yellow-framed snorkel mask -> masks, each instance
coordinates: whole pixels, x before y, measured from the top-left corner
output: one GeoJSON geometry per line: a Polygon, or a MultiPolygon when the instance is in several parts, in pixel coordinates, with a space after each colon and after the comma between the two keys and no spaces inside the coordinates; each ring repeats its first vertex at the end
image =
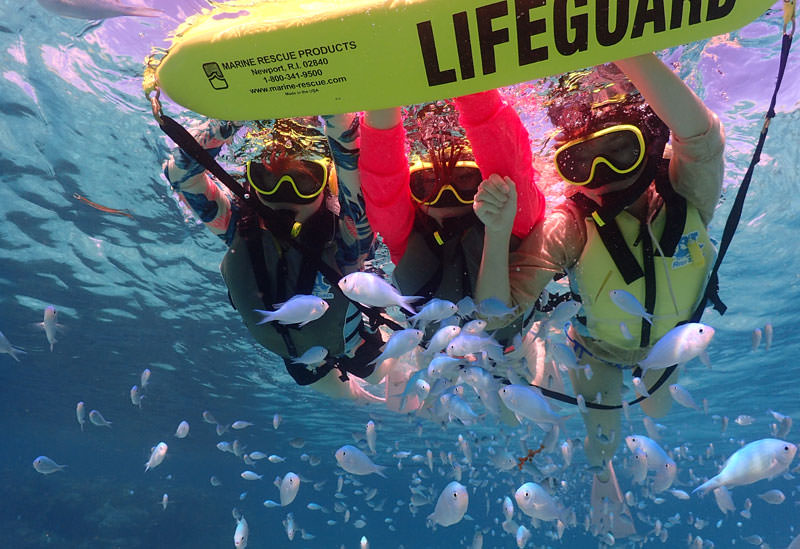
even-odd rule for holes
{"type": "Polygon", "coordinates": [[[555,151],[554,162],[558,173],[564,181],[572,185],[592,187],[598,166],[605,165],[621,179],[641,166],[646,157],[646,143],[642,132],[637,126],[629,124],[620,124],[601,129],[563,144],[555,151]]]}
{"type": "Polygon", "coordinates": [[[303,169],[292,168],[278,177],[265,167],[260,161],[248,161],[246,167],[246,178],[252,189],[269,201],[274,202],[283,202],[303,204],[313,202],[324,190],[331,183],[332,167],[329,161],[321,159],[300,159],[303,169]]]}
{"type": "Polygon", "coordinates": [[[477,164],[470,160],[463,160],[457,161],[450,171],[448,183],[442,184],[435,171],[433,163],[417,159],[409,168],[410,176],[409,184],[412,199],[421,205],[432,206],[450,206],[469,205],[473,204],[475,194],[483,178],[477,164]],[[445,191],[450,191],[450,195],[444,195],[445,191]]]}

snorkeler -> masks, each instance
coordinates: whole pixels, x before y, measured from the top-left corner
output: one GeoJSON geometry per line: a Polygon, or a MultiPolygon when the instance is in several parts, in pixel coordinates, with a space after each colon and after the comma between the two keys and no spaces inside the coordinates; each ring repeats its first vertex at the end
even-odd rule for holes
{"type": "MultiPolygon", "coordinates": [[[[466,296],[472,296],[480,262],[483,244],[483,226],[472,210],[474,195],[485,176],[495,173],[511,177],[519,181],[520,196],[514,218],[512,248],[542,219],[545,204],[542,194],[536,185],[528,134],[513,107],[505,103],[498,91],[493,90],[454,99],[459,116],[458,123],[424,109],[416,118],[423,150],[409,162],[406,153],[406,134],[400,108],[366,112],[362,131],[360,168],[367,215],[374,231],[381,235],[395,265],[394,277],[402,293],[431,299],[435,297],[456,302],[466,296]],[[438,128],[442,121],[463,127],[438,128]]],[[[440,108],[453,110],[453,102],[441,102],[440,108]]]]}
{"type": "MultiPolygon", "coordinates": [[[[283,359],[286,369],[298,384],[310,386],[333,397],[370,398],[348,375],[366,379],[375,369],[369,364],[379,353],[383,343],[377,330],[366,322],[360,310],[343,296],[337,285],[337,278],[360,269],[372,250],[374,238],[364,211],[357,168],[359,121],[354,115],[327,116],[324,136],[317,128],[290,120],[277,120],[270,139],[262,140],[263,150],[244,166],[245,201],[231,196],[184,149],[177,149],[165,164],[164,172],[172,187],[207,226],[229,246],[220,268],[232,303],[256,341],[283,359]],[[306,296],[308,301],[317,303],[323,314],[304,326],[289,313],[283,322],[267,320],[275,310],[295,296],[306,296]]],[[[224,144],[230,144],[240,126],[235,123],[209,120],[193,128],[195,139],[214,157],[224,144]]],[[[251,130],[248,136],[264,133],[251,130]]]]}
{"type": "MultiPolygon", "coordinates": [[[[598,101],[589,91],[557,97],[549,108],[549,117],[561,131],[554,158],[558,174],[570,187],[568,199],[548,216],[509,257],[508,245],[515,192],[513,180],[493,177],[483,183],[475,198],[475,211],[486,227],[484,256],[476,291],[477,299],[495,297],[522,307],[535,301],[554,274],[566,272],[583,309],[565,333],[581,363],[589,364],[593,374],[590,379],[582,372],[569,371],[574,390],[588,402],[620,406],[623,371],[633,369],[655,343],[678,323],[689,319],[703,294],[715,252],[706,230],[722,190],[724,140],[720,121],[654,53],[615,62],[642,95],[608,94],[598,101]],[[620,295],[629,295],[645,308],[642,316],[618,307],[620,295]],[[671,133],[671,156],[664,152],[671,133]]],[[[583,416],[587,433],[584,447],[589,465],[595,472],[592,502],[597,510],[604,499],[619,504],[621,496],[610,461],[622,440],[621,411],[589,408],[583,416]]],[[[668,391],[661,390],[641,402],[643,411],[654,418],[665,415],[672,403],[668,391]]],[[[661,371],[648,370],[642,377],[648,388],[659,376],[661,371]]],[[[631,532],[619,520],[614,535],[631,532]]],[[[665,384],[676,382],[676,372],[665,384]]]]}

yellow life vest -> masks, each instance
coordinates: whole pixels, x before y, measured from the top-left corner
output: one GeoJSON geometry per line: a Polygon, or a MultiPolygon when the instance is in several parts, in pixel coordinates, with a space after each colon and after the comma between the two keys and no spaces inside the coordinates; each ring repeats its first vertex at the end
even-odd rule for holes
{"type": "MultiPolygon", "coordinates": [[[[587,241],[579,260],[569,275],[573,291],[581,296],[589,336],[625,349],[641,348],[642,318],[624,311],[611,301],[610,290],[625,290],[637,298],[641,304],[645,304],[646,277],[642,276],[627,284],[602,240],[593,219],[586,217],[587,241]],[[623,334],[626,327],[629,334],[623,334]]],[[[672,256],[662,258],[654,244],[655,301],[649,343],[657,341],[679,322],[689,319],[703,294],[716,252],[697,209],[687,203],[685,221],[680,238],[672,256]]],[[[637,218],[624,210],[614,219],[627,246],[633,254],[638,264],[644,268],[644,246],[640,239],[641,225],[637,218]]],[[[659,239],[664,232],[667,218],[665,205],[651,222],[652,234],[659,239]]],[[[651,238],[645,233],[644,238],[651,238]]]]}

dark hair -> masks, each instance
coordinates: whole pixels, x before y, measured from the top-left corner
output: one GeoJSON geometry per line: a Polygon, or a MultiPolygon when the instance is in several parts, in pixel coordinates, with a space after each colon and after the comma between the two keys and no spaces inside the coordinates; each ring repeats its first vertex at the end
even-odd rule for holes
{"type": "MultiPolygon", "coordinates": [[[[457,162],[465,160],[474,160],[471,147],[463,129],[458,120],[458,113],[452,100],[448,99],[409,108],[409,115],[405,119],[405,124],[412,154],[430,162],[433,166],[434,173],[439,187],[451,181],[457,162]]],[[[437,187],[433,193],[439,192],[437,187]]]]}
{"type": "Polygon", "coordinates": [[[551,93],[547,113],[551,121],[561,132],[557,140],[561,142],[569,141],[615,124],[631,124],[641,128],[648,148],[654,152],[661,152],[669,139],[670,130],[646,102],[628,79],[613,64],[605,64],[590,70],[570,73],[561,77],[557,86],[551,93]]]}

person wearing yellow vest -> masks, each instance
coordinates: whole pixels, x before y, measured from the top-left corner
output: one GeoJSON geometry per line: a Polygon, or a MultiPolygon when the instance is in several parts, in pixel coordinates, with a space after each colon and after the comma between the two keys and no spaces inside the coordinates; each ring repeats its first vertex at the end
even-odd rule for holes
{"type": "MultiPolygon", "coordinates": [[[[476,288],[476,300],[495,297],[522,310],[537,298],[554,275],[565,272],[582,307],[565,332],[581,364],[591,365],[591,377],[569,370],[574,392],[589,402],[620,406],[624,370],[633,369],[655,343],[679,322],[688,320],[701,298],[716,253],[706,231],[722,188],[724,137],[719,120],[686,84],[652,53],[597,68],[593,73],[622,71],[629,80],[597,90],[566,90],[552,101],[547,114],[560,130],[554,156],[556,170],[572,192],[510,255],[507,247],[516,199],[515,183],[508,178],[492,177],[483,182],[475,198],[474,210],[486,227],[481,270],[476,288]]],[[[582,416],[588,431],[584,446],[590,468],[595,471],[592,500],[600,508],[605,497],[620,519],[610,528],[617,537],[633,533],[633,524],[619,516],[626,512],[610,460],[624,438],[621,428],[621,410],[588,409],[582,416]]],[[[668,391],[662,389],[640,403],[644,412],[653,417],[664,416],[672,403],[668,391]]],[[[649,388],[662,372],[653,369],[642,377],[649,388]]],[[[665,384],[674,383],[677,372],[665,384]]]]}

